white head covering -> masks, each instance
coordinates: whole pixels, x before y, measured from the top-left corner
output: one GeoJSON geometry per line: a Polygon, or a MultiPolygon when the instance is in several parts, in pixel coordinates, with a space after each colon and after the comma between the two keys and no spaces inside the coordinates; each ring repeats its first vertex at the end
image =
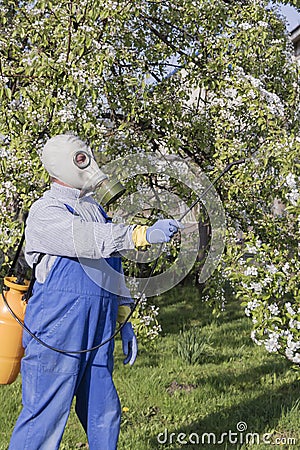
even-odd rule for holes
{"type": "Polygon", "coordinates": [[[41,159],[44,166],[48,173],[53,177],[73,187],[81,190],[85,192],[91,192],[104,180],[108,178],[99,168],[93,156],[91,149],[77,136],[70,134],[61,134],[55,136],[48,140],[43,149],[41,159]]]}

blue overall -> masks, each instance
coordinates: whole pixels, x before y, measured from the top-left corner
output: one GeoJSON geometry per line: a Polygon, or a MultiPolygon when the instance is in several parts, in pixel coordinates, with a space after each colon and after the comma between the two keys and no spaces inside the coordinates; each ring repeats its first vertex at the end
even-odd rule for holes
{"type": "MultiPolygon", "coordinates": [[[[112,340],[96,351],[82,354],[62,354],[46,348],[38,343],[24,331],[23,342],[26,351],[21,365],[22,380],[23,408],[17,421],[11,440],[9,450],[54,450],[59,448],[74,396],[76,397],[76,412],[87,434],[90,450],[116,450],[120,426],[120,402],[112,378],[114,341],[112,340]]],[[[45,342],[57,348],[69,350],[87,349],[94,346],[111,336],[115,330],[118,305],[118,297],[106,291],[89,278],[86,272],[77,260],[58,256],[44,283],[35,282],[32,296],[29,301],[26,312],[25,322],[29,329],[45,342]]],[[[120,258],[108,258],[108,262],[115,267],[120,265],[120,258]]]]}

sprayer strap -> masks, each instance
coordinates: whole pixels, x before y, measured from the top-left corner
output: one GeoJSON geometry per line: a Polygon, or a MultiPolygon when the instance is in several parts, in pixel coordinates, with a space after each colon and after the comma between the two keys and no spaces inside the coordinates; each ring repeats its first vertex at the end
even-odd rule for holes
{"type": "Polygon", "coordinates": [[[36,269],[37,265],[41,262],[42,258],[46,255],[44,253],[40,253],[37,260],[33,265],[32,269],[32,273],[28,289],[26,293],[26,300],[27,302],[30,298],[32,294],[33,287],[36,280],[36,269]]]}
{"type": "Polygon", "coordinates": [[[25,229],[26,221],[28,216],[28,212],[24,213],[24,219],[23,217],[24,226],[23,230],[18,247],[17,248],[13,261],[8,271],[7,275],[8,277],[12,276],[17,262],[23,246],[25,239],[25,229]]]}
{"type": "Polygon", "coordinates": [[[19,244],[12,263],[7,274],[7,276],[12,276],[17,262],[23,246],[25,239],[25,228],[24,230],[21,237],[19,244]]]}

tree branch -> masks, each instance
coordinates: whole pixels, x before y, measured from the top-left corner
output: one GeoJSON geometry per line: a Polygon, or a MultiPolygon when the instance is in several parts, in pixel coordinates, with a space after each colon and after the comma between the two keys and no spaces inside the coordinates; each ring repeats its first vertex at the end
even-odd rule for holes
{"type": "Polygon", "coordinates": [[[66,63],[68,63],[71,49],[72,31],[72,14],[73,0],[71,0],[69,4],[70,14],[69,12],[69,17],[68,34],[67,52],[66,57],[66,63]]]}

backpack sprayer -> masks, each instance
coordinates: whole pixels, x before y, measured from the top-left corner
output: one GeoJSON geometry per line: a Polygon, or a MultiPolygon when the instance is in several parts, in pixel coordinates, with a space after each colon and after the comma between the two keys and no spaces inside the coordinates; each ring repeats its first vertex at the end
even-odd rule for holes
{"type": "Polygon", "coordinates": [[[0,384],[11,384],[16,378],[20,370],[20,363],[24,353],[24,349],[22,345],[22,327],[20,326],[24,321],[26,306],[26,296],[30,283],[28,280],[24,280],[20,277],[13,276],[14,269],[17,263],[25,238],[24,231],[20,241],[12,264],[6,276],[3,281],[5,292],[2,287],[2,297],[0,300],[0,384]],[[16,320],[16,316],[20,320],[20,324],[16,320]]]}
{"type": "MultiPolygon", "coordinates": [[[[13,275],[14,270],[25,239],[25,230],[24,230],[12,264],[6,277],[4,277],[3,283],[2,294],[0,298],[0,384],[10,384],[14,382],[19,373],[21,360],[24,354],[24,349],[22,345],[22,334],[24,330],[40,344],[54,351],[65,354],[80,354],[90,352],[98,349],[116,337],[116,336],[130,319],[140,302],[151,278],[156,268],[159,256],[156,259],[153,264],[147,281],[139,297],[136,301],[125,321],[118,327],[114,334],[104,341],[91,348],[80,350],[59,349],[51,346],[40,339],[28,329],[24,322],[26,307],[28,301],[30,297],[35,278],[35,265],[32,271],[32,276],[30,281],[13,275]]],[[[204,191],[191,205],[178,220],[180,222],[204,197],[211,188],[234,166],[244,163],[246,159],[242,159],[229,163],[225,168],[207,187],[204,191]]]]}

